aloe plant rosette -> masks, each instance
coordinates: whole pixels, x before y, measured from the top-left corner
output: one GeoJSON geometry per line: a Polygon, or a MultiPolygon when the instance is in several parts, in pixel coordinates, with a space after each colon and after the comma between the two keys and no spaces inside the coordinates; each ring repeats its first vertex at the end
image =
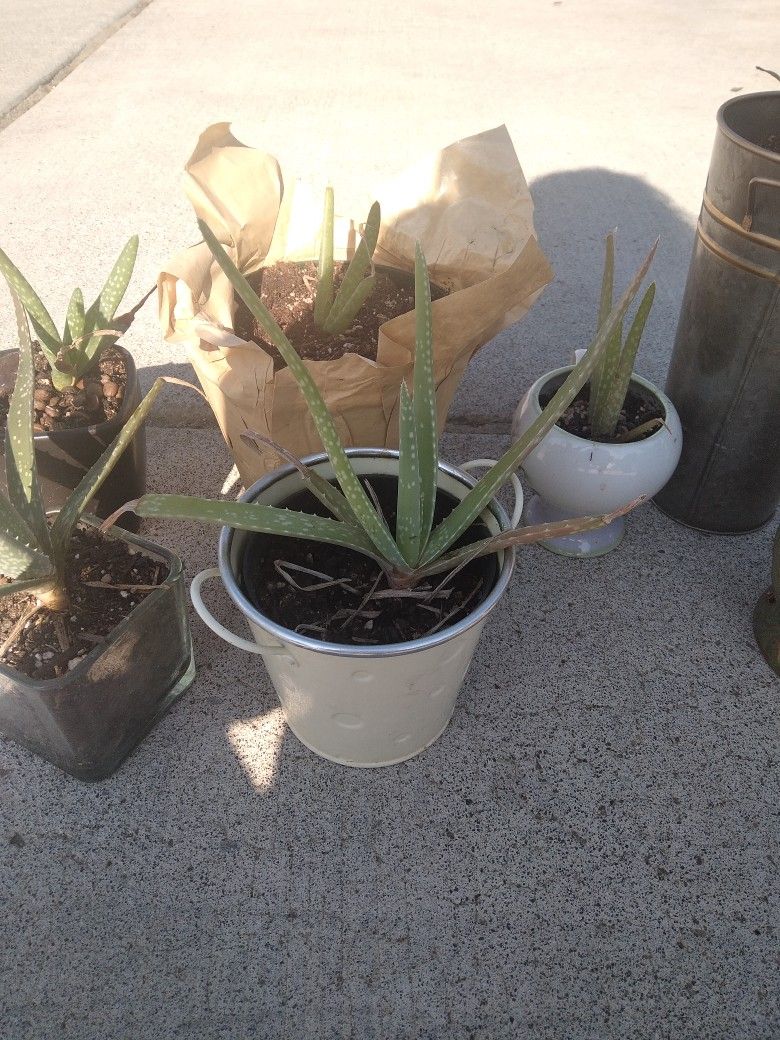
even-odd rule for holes
{"type": "MultiPolygon", "coordinates": [[[[145,495],[133,506],[140,516],[188,519],[226,526],[220,547],[223,581],[249,620],[258,643],[239,640],[237,644],[263,654],[293,729],[307,745],[335,760],[352,764],[385,764],[411,756],[432,741],[445,726],[484,620],[508,581],[514,547],[577,530],[591,530],[611,520],[612,516],[592,516],[534,528],[511,529],[494,495],[548,431],[588,379],[635,294],[648,267],[652,252],[600,329],[591,347],[534,425],[475,485],[439,461],[433,370],[433,322],[426,262],[418,246],[416,257],[416,357],[411,388],[402,384],[398,457],[384,458],[397,480],[396,525],[392,530],[360,479],[378,467],[375,460],[357,450],[354,461],[342,445],[335,424],[306,366],[208,227],[201,223],[201,232],[223,271],[283,356],[302,393],[328,458],[314,467],[294,458],[289,469],[260,482],[238,503],[210,501],[185,496],[145,495]],[[501,577],[482,603],[452,624],[443,623],[412,643],[363,648],[321,642],[277,626],[246,600],[236,579],[244,537],[237,532],[256,532],[344,546],[376,561],[380,575],[372,596],[430,595],[469,562],[482,556],[496,557],[501,577]],[[304,486],[328,509],[328,517],[283,508],[293,489],[304,486]],[[445,487],[458,501],[448,516],[434,524],[436,493],[445,487]],[[489,535],[454,548],[479,520],[488,526],[489,535]],[[398,699],[400,688],[420,693],[413,708],[398,699]],[[356,668],[356,660],[366,658],[371,664],[356,668]]],[[[203,618],[209,618],[198,591],[209,570],[193,582],[193,598],[203,618]]],[[[211,619],[217,632],[228,634],[211,619]]]]}
{"type": "Polygon", "coordinates": [[[116,437],[87,472],[50,525],[47,517],[38,480],[33,432],[33,350],[24,310],[17,294],[12,290],[19,335],[19,365],[6,425],[5,456],[7,495],[0,494],[0,573],[7,579],[0,587],[0,609],[14,593],[28,593],[32,601],[5,636],[0,651],[0,732],[81,779],[98,779],[110,774],[193,680],[192,653],[184,601],[181,564],[171,553],[129,534],[114,535],[159,560],[168,573],[164,581],[144,598],[114,630],[87,653],[74,653],[62,675],[51,679],[31,679],[1,662],[7,650],[40,612],[53,612],[63,655],[72,646],[68,620],[72,610],[68,578],[74,529],[80,522],[93,527],[98,523],[83,513],[135,436],[167,379],[160,377],[116,437]]]}
{"type": "MultiPolygon", "coordinates": [[[[58,406],[62,415],[56,416],[53,433],[37,428],[35,434],[38,478],[44,503],[48,509],[61,508],[82,478],[118,433],[141,400],[141,392],[133,357],[115,341],[129,324],[138,306],[118,318],[116,312],[126,292],[134,267],[138,246],[138,236],[132,236],[121,251],[100,292],[91,305],[85,308],[82,290],[76,287],[71,296],[61,333],[57,328],[44,302],[12,260],[0,248],[0,271],[17,296],[27,314],[41,350],[50,366],[52,391],[47,403],[58,406]],[[69,425],[61,420],[70,406],[76,410],[79,395],[84,400],[87,392],[77,389],[84,377],[97,383],[100,374],[97,368],[101,351],[111,343],[124,359],[126,379],[124,387],[117,387],[111,400],[119,403],[114,417],[95,423],[93,417],[83,416],[82,425],[69,425]]],[[[92,504],[92,511],[103,517],[113,511],[130,496],[140,494],[145,486],[145,431],[141,428],[104,482],[92,504]]],[[[10,350],[0,353],[0,381],[11,386],[16,378],[17,352],[10,350]]],[[[0,466],[0,493],[7,493],[3,470],[0,466]]]]}
{"type": "MultiPolygon", "coordinates": [[[[609,338],[589,379],[587,417],[579,434],[555,425],[522,463],[525,474],[536,495],[529,502],[525,514],[531,524],[556,522],[587,513],[608,513],[639,498],[649,499],[665,485],[676,468],[682,445],[682,426],[673,402],[657,387],[633,371],[639,345],[653,302],[656,287],[652,283],[645,291],[624,337],[622,319],[612,327],[609,338]],[[618,428],[630,389],[633,408],[639,402],[651,418],[618,428]]],[[[561,555],[583,558],[600,556],[617,547],[625,533],[625,518],[619,514],[600,528],[544,539],[544,547],[561,555]]],[[[513,437],[520,441],[543,412],[546,401],[574,370],[569,365],[545,374],[531,386],[518,406],[513,423],[513,437]]],[[[604,328],[613,309],[614,233],[608,236],[598,318],[599,329],[604,328]]]]}
{"type": "MultiPolygon", "coordinates": [[[[544,286],[552,280],[552,270],[535,238],[532,200],[506,127],[498,127],[449,146],[356,200],[337,184],[334,220],[334,261],[348,261],[369,230],[367,199],[381,203],[381,224],[371,257],[376,268],[391,269],[394,278],[408,278],[413,274],[415,241],[419,239],[431,264],[431,280],[449,294],[434,302],[435,328],[434,378],[440,431],[469,360],[483,345],[526,313],[544,286]]],[[[281,463],[271,441],[300,457],[320,450],[320,439],[290,368],[276,365],[264,337],[260,343],[236,333],[236,312],[241,301],[204,243],[179,253],[167,263],[158,280],[160,320],[166,340],[184,344],[246,487],[281,463]],[[269,440],[260,451],[242,440],[244,430],[253,429],[269,440]]],[[[319,262],[322,258],[322,196],[320,188],[301,184],[287,168],[283,175],[274,157],[239,143],[224,123],[205,130],[186,168],[185,189],[198,216],[208,224],[242,273],[248,276],[278,263],[319,262]]],[[[397,448],[401,384],[412,380],[416,315],[411,311],[381,322],[373,358],[352,350],[331,360],[303,360],[316,381],[346,447],[397,448]]],[[[360,285],[367,293],[370,269],[360,285]]]]}

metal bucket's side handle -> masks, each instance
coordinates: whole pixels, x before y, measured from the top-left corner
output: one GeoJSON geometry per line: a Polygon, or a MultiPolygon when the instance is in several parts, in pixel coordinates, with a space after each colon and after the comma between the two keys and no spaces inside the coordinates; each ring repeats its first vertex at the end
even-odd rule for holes
{"type": "MultiPolygon", "coordinates": [[[[515,500],[511,520],[511,527],[516,528],[520,522],[523,510],[523,489],[516,472],[510,474],[513,486],[515,500]]],[[[496,465],[496,461],[491,459],[482,458],[468,461],[460,466],[462,470],[467,472],[476,468],[489,468],[496,465]]]]}
{"type": "Polygon", "coordinates": [[[748,231],[752,229],[753,214],[756,192],[758,187],[764,187],[772,189],[780,189],[780,181],[768,178],[760,177],[754,177],[749,181],[746,206],[746,213],[742,223],[743,228],[748,231]]]}
{"type": "Polygon", "coordinates": [[[201,587],[204,582],[220,575],[219,567],[210,567],[199,572],[192,580],[190,588],[190,596],[194,607],[201,620],[218,636],[228,643],[240,649],[254,654],[265,655],[281,655],[290,656],[289,652],[285,647],[261,644],[236,635],[215,619],[202,600],[201,587]]]}

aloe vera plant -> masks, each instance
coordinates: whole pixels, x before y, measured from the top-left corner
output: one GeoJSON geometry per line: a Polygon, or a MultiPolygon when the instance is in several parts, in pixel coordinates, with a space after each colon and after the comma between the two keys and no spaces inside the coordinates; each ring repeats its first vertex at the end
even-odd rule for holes
{"type": "Polygon", "coordinates": [[[126,291],[133,271],[139,243],[138,236],[133,235],[127,242],[113,267],[101,292],[90,307],[85,311],[83,295],[79,287],[74,290],[69,301],[63,333],[59,333],[47,309],[28,281],[5,253],[0,248],[0,271],[21,302],[31,321],[42,350],[51,367],[53,385],[58,391],[73,385],[89,370],[100,350],[107,342],[121,333],[109,326],[126,291]]]}
{"type": "MultiPolygon", "coordinates": [[[[623,324],[622,319],[615,327],[605,350],[590,377],[590,391],[588,414],[592,437],[612,436],[615,432],[628,391],[640,342],[654,298],[656,286],[652,282],[646,290],[638,307],[627,336],[623,338],[623,324]]],[[[610,233],[606,240],[606,252],[601,291],[598,320],[599,328],[603,326],[612,310],[615,249],[615,233],[610,233]]],[[[661,424],[661,419],[652,419],[631,432],[625,439],[630,440],[639,438],[661,424]]]]}
{"type": "Polygon", "coordinates": [[[19,366],[6,424],[5,459],[8,494],[0,496],[0,573],[12,581],[0,586],[0,597],[25,590],[34,593],[40,606],[59,611],[68,607],[65,575],[73,532],[87,505],[100,488],[145,419],[157,395],[170,377],[158,377],[147,395],[125,424],[120,433],[86,473],[50,527],[44,509],[38,480],[34,448],[33,419],[34,365],[32,343],[24,307],[15,289],[11,288],[19,336],[19,366]]]}
{"type": "Polygon", "coordinates": [[[314,321],[325,333],[334,334],[345,331],[352,323],[359,310],[374,288],[375,278],[372,269],[372,260],[378,238],[381,218],[379,202],[373,202],[365,223],[362,238],[348,266],[337,292],[334,293],[334,191],[329,186],[325,192],[325,202],[320,241],[320,250],[318,266],[318,281],[315,300],[314,321]]]}
{"type": "Polygon", "coordinates": [[[329,509],[330,518],[257,503],[212,501],[190,496],[147,494],[126,506],[142,517],[188,519],[270,534],[308,539],[347,547],[377,560],[393,589],[409,589],[430,576],[456,570],[475,557],[519,545],[598,527],[631,507],[606,516],[591,517],[506,531],[457,549],[451,547],[472,526],[504,482],[549,431],[591,375],[640,286],[655,251],[655,245],[627,289],[601,325],[593,343],[540,416],[513,447],[485,475],[441,523],[433,525],[437,485],[438,454],[433,357],[432,313],[426,262],[418,245],[416,256],[416,352],[412,392],[404,384],[401,389],[399,474],[396,529],[393,533],[358,478],[339,439],[335,424],[308,369],[242,274],[237,269],[207,226],[200,222],[201,233],[235,289],[280,352],[301,389],[338,481],[338,488],[298,460],[293,460],[310,492],[329,509]]]}

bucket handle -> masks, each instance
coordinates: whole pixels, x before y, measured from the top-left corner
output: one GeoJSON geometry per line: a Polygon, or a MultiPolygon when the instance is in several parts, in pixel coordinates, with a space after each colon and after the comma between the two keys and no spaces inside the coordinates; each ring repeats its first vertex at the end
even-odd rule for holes
{"type": "Polygon", "coordinates": [[[291,656],[288,650],[282,645],[259,644],[255,641],[240,637],[232,632],[215,619],[202,600],[201,587],[204,582],[220,575],[219,567],[209,567],[196,574],[192,580],[190,587],[190,595],[194,608],[201,619],[215,634],[228,643],[237,648],[253,654],[266,655],[278,655],[291,656]]]}
{"type": "Polygon", "coordinates": [[[742,227],[747,231],[752,231],[753,213],[756,201],[757,188],[761,187],[775,190],[780,189],[780,181],[763,177],[754,177],[749,181],[745,216],[742,222],[742,227]]]}
{"type": "MultiPolygon", "coordinates": [[[[510,473],[514,492],[514,506],[510,523],[512,529],[517,528],[522,516],[524,502],[522,485],[516,473],[510,473]]],[[[468,461],[460,466],[460,469],[467,472],[476,468],[489,468],[497,464],[495,460],[483,458],[468,461]]]]}

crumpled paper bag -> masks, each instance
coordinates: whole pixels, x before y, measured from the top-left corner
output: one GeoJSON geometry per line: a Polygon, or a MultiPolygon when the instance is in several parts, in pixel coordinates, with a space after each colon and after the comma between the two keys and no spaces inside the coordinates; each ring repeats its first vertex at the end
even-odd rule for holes
{"type": "MultiPolygon", "coordinates": [[[[420,162],[372,194],[382,205],[382,224],[373,262],[413,272],[416,240],[427,257],[431,280],[451,292],[433,303],[434,370],[440,431],[468,362],[478,349],[525,313],[554,274],[534,235],[532,199],[506,128],[501,126],[455,143],[420,162]]],[[[281,462],[271,448],[259,452],[239,436],[247,429],[257,431],[300,457],[323,449],[301,394],[287,367],[274,372],[272,359],[263,346],[243,340],[233,333],[234,291],[203,242],[175,255],[157,279],[160,322],[166,339],[188,344],[190,358],[246,487],[281,462]]],[[[238,142],[225,122],[205,129],[185,169],[185,189],[198,216],[210,226],[245,274],[282,260],[316,260],[323,201],[304,183],[284,180],[276,158],[238,142]]],[[[412,310],[381,325],[376,362],[351,353],[332,361],[305,361],[328,405],[346,447],[397,447],[400,382],[412,383],[416,318],[412,310]]],[[[334,236],[336,260],[350,258],[359,239],[355,221],[337,217],[334,236]]]]}

